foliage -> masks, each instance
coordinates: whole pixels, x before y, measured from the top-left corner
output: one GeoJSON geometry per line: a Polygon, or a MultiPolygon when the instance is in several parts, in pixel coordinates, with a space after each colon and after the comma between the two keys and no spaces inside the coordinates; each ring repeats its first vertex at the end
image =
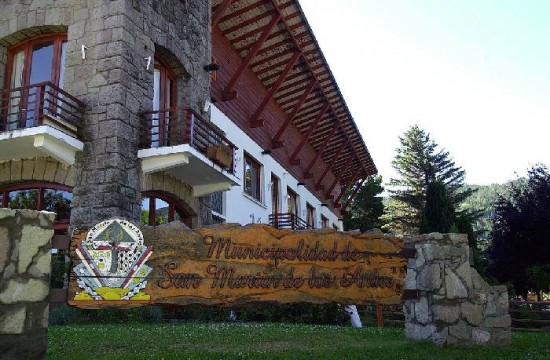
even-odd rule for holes
{"type": "Polygon", "coordinates": [[[515,186],[526,187],[527,182],[525,178],[518,178],[518,179],[502,184],[482,185],[484,186],[474,185],[468,185],[473,192],[460,206],[462,212],[469,210],[480,214],[480,216],[474,219],[472,225],[474,233],[477,239],[478,246],[481,252],[485,251],[489,243],[489,236],[493,228],[494,208],[499,196],[509,198],[510,189],[515,186]]]}
{"type": "Polygon", "coordinates": [[[175,324],[114,324],[63,326],[54,326],[49,328],[49,344],[47,358],[51,360],[60,359],[199,359],[289,359],[293,360],[308,359],[400,359],[415,360],[432,359],[511,360],[524,359],[541,360],[550,358],[550,333],[514,333],[511,347],[481,346],[460,347],[456,346],[436,347],[431,343],[406,340],[403,328],[387,327],[381,328],[367,327],[359,328],[319,325],[276,324],[270,323],[179,323],[175,324]]]}
{"type": "Polygon", "coordinates": [[[362,232],[375,228],[379,228],[383,225],[380,219],[384,211],[384,207],[382,198],[380,195],[384,190],[381,176],[371,176],[373,177],[368,177],[350,204],[344,217],[344,229],[349,230],[358,229],[362,232]]]}
{"type": "Polygon", "coordinates": [[[452,204],[447,191],[443,183],[439,181],[433,181],[427,185],[426,194],[426,201],[421,218],[420,231],[422,233],[438,232],[443,233],[449,232],[453,226],[456,228],[456,217],[455,210],[452,204]]]}
{"type": "MultiPolygon", "coordinates": [[[[427,224],[430,220],[422,220],[426,213],[426,208],[428,187],[433,183],[437,183],[441,185],[432,185],[434,191],[440,193],[431,197],[432,201],[438,200],[447,203],[446,207],[452,207],[456,217],[460,217],[464,214],[459,209],[459,204],[473,192],[464,186],[465,171],[455,164],[447,151],[438,148],[437,144],[432,140],[429,134],[415,125],[413,126],[400,138],[400,146],[396,150],[396,157],[391,163],[400,178],[390,180],[391,189],[389,190],[391,197],[397,204],[398,211],[393,213],[391,208],[387,209],[385,217],[388,221],[387,228],[393,231],[402,229],[407,232],[418,232],[423,223],[427,224]],[[441,198],[441,187],[444,188],[445,199],[441,198]]],[[[428,209],[429,213],[433,215],[436,208],[428,209]]],[[[454,217],[447,213],[447,217],[454,217]]],[[[451,225],[445,232],[450,230],[451,225]]]]}
{"type": "Polygon", "coordinates": [[[545,166],[537,165],[528,172],[527,187],[512,186],[508,197],[500,196],[495,206],[495,214],[491,236],[492,242],[487,249],[488,265],[489,274],[502,282],[510,281],[519,293],[525,294],[530,287],[538,291],[542,289],[534,277],[536,269],[545,269],[546,265],[550,264],[550,248],[549,244],[550,232],[550,174],[545,166]],[[531,267],[531,280],[528,271],[531,267]],[[540,266],[534,269],[533,266],[540,266]]]}

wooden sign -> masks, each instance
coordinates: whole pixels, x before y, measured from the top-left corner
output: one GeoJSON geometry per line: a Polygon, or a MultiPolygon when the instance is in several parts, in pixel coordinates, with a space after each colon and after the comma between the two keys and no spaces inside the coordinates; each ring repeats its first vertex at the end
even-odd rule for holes
{"type": "Polygon", "coordinates": [[[74,263],[69,292],[69,304],[83,308],[128,307],[159,303],[218,305],[235,305],[264,301],[283,303],[302,302],[317,303],[336,302],[344,304],[359,304],[370,303],[395,304],[400,302],[403,291],[407,260],[403,255],[403,243],[400,239],[382,234],[350,234],[327,229],[302,231],[278,230],[263,224],[243,226],[236,224],[226,224],[191,230],[177,222],[155,228],[145,228],[142,235],[138,228],[125,220],[113,219],[96,225],[88,233],[74,233],[71,245],[71,252],[74,263]]]}

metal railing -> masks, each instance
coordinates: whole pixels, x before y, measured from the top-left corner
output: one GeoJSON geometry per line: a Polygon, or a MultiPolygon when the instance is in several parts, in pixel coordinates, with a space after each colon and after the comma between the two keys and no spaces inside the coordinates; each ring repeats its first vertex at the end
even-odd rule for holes
{"type": "Polygon", "coordinates": [[[156,111],[148,111],[141,114],[142,121],[141,132],[140,149],[153,148],[186,144],[190,145],[229,172],[234,174],[235,154],[236,146],[226,138],[224,132],[212,123],[204,119],[188,107],[178,107],[176,108],[164,109],[156,111]]]}
{"type": "Polygon", "coordinates": [[[313,229],[314,227],[306,222],[306,221],[302,219],[295,214],[291,213],[278,213],[274,214],[269,214],[269,225],[278,229],[289,229],[296,230],[313,229]]]}
{"type": "Polygon", "coordinates": [[[85,104],[56,85],[50,82],[44,82],[36,84],[5,90],[0,92],[0,131],[6,131],[33,127],[42,125],[46,123],[46,119],[62,129],[71,132],[79,131],[83,124],[83,116],[85,108],[85,104]]]}

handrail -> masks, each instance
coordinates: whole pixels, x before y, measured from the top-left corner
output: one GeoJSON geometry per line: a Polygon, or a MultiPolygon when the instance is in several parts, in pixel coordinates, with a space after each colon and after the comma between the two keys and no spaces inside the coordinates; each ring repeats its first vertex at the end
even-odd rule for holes
{"type": "Polygon", "coordinates": [[[293,213],[277,213],[269,215],[269,225],[278,229],[289,229],[296,230],[313,229],[314,227],[293,213]]]}
{"type": "Polygon", "coordinates": [[[71,127],[78,129],[82,127],[84,113],[86,105],[81,101],[50,81],[0,91],[0,131],[32,127],[43,125],[46,116],[53,122],[62,128],[70,131],[74,131],[71,127]]]}
{"type": "Polygon", "coordinates": [[[140,149],[153,148],[188,144],[228,171],[234,174],[235,152],[238,148],[227,138],[222,130],[211,122],[206,120],[190,108],[181,106],[167,109],[163,109],[151,111],[145,111],[140,114],[142,120],[141,127],[141,134],[140,149]]]}

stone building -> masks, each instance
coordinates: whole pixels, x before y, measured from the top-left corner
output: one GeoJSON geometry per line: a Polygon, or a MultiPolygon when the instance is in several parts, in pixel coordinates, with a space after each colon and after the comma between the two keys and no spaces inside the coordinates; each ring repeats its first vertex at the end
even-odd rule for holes
{"type": "Polygon", "coordinates": [[[192,227],[218,222],[264,222],[279,227],[341,227],[340,217],[365,178],[377,171],[297,0],[107,0],[4,0],[0,4],[0,207],[43,209],[57,212],[56,231],[63,232],[70,227],[87,227],[103,219],[118,216],[151,225],[178,219],[192,227]]]}

